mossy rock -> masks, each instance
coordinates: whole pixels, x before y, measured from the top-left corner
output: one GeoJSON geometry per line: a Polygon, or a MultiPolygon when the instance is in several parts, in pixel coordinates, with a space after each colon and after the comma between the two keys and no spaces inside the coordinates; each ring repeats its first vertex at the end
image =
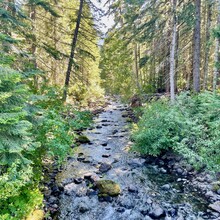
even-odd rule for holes
{"type": "Polygon", "coordinates": [[[90,141],[88,137],[84,136],[79,136],[77,139],[78,142],[83,144],[88,143],[90,143],[90,141]]]}
{"type": "Polygon", "coordinates": [[[96,186],[99,191],[99,196],[103,196],[103,195],[107,196],[108,195],[114,197],[119,195],[121,191],[119,184],[118,184],[115,182],[111,180],[98,180],[100,181],[96,181],[96,186]]]}
{"type": "Polygon", "coordinates": [[[27,220],[43,220],[44,218],[44,211],[42,210],[36,210],[32,212],[26,219],[27,220]]]}

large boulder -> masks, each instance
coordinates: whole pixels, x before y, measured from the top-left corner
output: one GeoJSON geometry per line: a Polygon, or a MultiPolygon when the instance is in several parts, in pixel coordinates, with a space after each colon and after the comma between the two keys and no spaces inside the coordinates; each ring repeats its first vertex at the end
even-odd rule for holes
{"type": "Polygon", "coordinates": [[[219,213],[220,213],[220,201],[216,201],[215,203],[209,205],[209,209],[210,208],[215,211],[219,213]]]}
{"type": "Polygon", "coordinates": [[[115,182],[111,180],[99,180],[98,182],[97,180],[95,184],[96,186],[99,191],[99,196],[104,196],[108,195],[114,197],[119,195],[121,191],[119,184],[118,184],[115,182]]]}

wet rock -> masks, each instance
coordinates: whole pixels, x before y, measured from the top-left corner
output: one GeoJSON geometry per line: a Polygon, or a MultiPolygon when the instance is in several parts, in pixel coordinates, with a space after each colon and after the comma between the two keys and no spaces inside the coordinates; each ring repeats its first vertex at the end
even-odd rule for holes
{"type": "Polygon", "coordinates": [[[106,127],[110,125],[108,124],[102,124],[102,126],[106,127]]]}
{"type": "Polygon", "coordinates": [[[120,194],[121,190],[119,184],[118,184],[115,182],[111,180],[99,180],[98,182],[97,180],[95,184],[96,186],[99,191],[99,195],[105,195],[114,196],[118,196],[120,194]]]}
{"type": "Polygon", "coordinates": [[[152,218],[148,216],[146,216],[145,215],[144,220],[152,220],[152,218]]]}
{"type": "Polygon", "coordinates": [[[115,130],[114,129],[112,133],[113,135],[119,132],[118,131],[117,129],[116,129],[115,130]]]}
{"type": "Polygon", "coordinates": [[[176,171],[177,174],[179,175],[183,175],[184,170],[181,168],[177,168],[176,171]]]}
{"type": "Polygon", "coordinates": [[[102,163],[99,168],[99,171],[103,173],[108,172],[112,167],[110,164],[106,163],[102,163]]]}
{"type": "Polygon", "coordinates": [[[84,136],[79,136],[77,139],[78,142],[83,144],[88,143],[91,141],[87,138],[89,137],[87,137],[83,135],[84,136]]]}
{"type": "Polygon", "coordinates": [[[112,149],[110,148],[105,148],[105,150],[109,150],[108,151],[112,149]]]}
{"type": "Polygon", "coordinates": [[[107,119],[104,119],[100,121],[104,123],[107,122],[109,121],[107,119]]]}
{"type": "Polygon", "coordinates": [[[118,163],[119,161],[119,159],[118,158],[114,158],[113,163],[118,163]]]}
{"type": "Polygon", "coordinates": [[[166,169],[162,167],[162,168],[159,169],[160,172],[164,174],[168,173],[167,172],[167,170],[166,169]]]}
{"type": "Polygon", "coordinates": [[[148,198],[146,200],[147,205],[148,204],[152,204],[153,203],[152,199],[148,198]]]}
{"type": "Polygon", "coordinates": [[[50,198],[49,196],[48,203],[53,204],[57,203],[58,202],[58,198],[57,198],[53,196],[51,196],[50,198]]]}
{"type": "Polygon", "coordinates": [[[129,220],[142,220],[143,219],[143,215],[135,211],[132,211],[131,215],[129,216],[129,220]]]}
{"type": "Polygon", "coordinates": [[[102,127],[103,126],[99,125],[95,127],[98,129],[101,129],[102,127]]]}
{"type": "Polygon", "coordinates": [[[81,202],[81,204],[80,202],[78,206],[79,212],[84,213],[90,210],[89,206],[85,203],[81,202]]]}
{"type": "Polygon", "coordinates": [[[108,158],[112,155],[108,154],[103,154],[102,157],[104,158],[108,158]]]}
{"type": "Polygon", "coordinates": [[[75,180],[72,178],[66,178],[66,179],[62,181],[61,185],[58,187],[64,187],[64,186],[69,184],[73,182],[75,180]]]}
{"type": "Polygon", "coordinates": [[[135,206],[134,201],[129,197],[125,197],[121,198],[121,199],[119,203],[121,206],[127,209],[133,209],[135,206]]]}
{"type": "Polygon", "coordinates": [[[75,178],[74,181],[75,184],[81,184],[83,182],[83,178],[75,178]]]}
{"type": "Polygon", "coordinates": [[[132,185],[131,185],[128,187],[128,191],[132,193],[138,193],[138,191],[137,187],[136,187],[132,185]]]}
{"type": "Polygon", "coordinates": [[[104,196],[99,196],[99,201],[102,202],[110,202],[110,204],[113,200],[113,198],[111,196],[107,195],[102,195],[104,196]]]}
{"type": "Polygon", "coordinates": [[[161,189],[165,191],[167,191],[171,189],[171,186],[168,184],[164,184],[166,185],[161,186],[161,189]]]}
{"type": "Polygon", "coordinates": [[[150,209],[149,206],[145,205],[141,205],[143,206],[140,206],[139,210],[144,216],[148,214],[150,209]]]}
{"type": "Polygon", "coordinates": [[[123,213],[125,210],[126,209],[122,207],[118,207],[117,209],[116,207],[116,211],[120,213],[123,213]]]}
{"type": "Polygon", "coordinates": [[[151,211],[150,209],[149,215],[151,218],[156,219],[163,217],[165,217],[165,215],[166,215],[164,210],[157,204],[153,204],[152,209],[151,211]]]}
{"type": "Polygon", "coordinates": [[[81,156],[76,159],[81,162],[85,160],[86,158],[83,156],[81,156]]]}
{"type": "Polygon", "coordinates": [[[52,192],[51,194],[57,196],[61,193],[60,192],[58,186],[54,185],[56,186],[54,186],[51,188],[52,192]]]}
{"type": "Polygon", "coordinates": [[[219,213],[220,213],[220,201],[218,201],[214,203],[209,205],[209,209],[210,208],[215,211],[219,213]]]}
{"type": "Polygon", "coordinates": [[[92,157],[87,157],[83,160],[81,161],[84,163],[92,163],[93,161],[92,157]]]}
{"type": "Polygon", "coordinates": [[[144,165],[143,164],[145,163],[145,160],[141,158],[134,158],[136,159],[132,159],[132,160],[128,162],[129,165],[135,168],[135,167],[139,167],[144,165]]]}
{"type": "Polygon", "coordinates": [[[108,144],[108,142],[105,142],[100,145],[104,146],[107,146],[108,144]]]}

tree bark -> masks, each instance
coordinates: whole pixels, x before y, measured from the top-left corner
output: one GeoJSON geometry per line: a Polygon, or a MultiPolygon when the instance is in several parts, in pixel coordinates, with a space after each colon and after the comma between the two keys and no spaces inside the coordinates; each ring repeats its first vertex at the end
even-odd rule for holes
{"type": "Polygon", "coordinates": [[[172,37],[172,41],[170,49],[170,89],[171,103],[174,103],[175,99],[175,78],[174,80],[175,72],[175,60],[176,42],[176,34],[177,30],[176,17],[176,0],[172,0],[173,18],[173,24],[172,37]]]}
{"type": "MultiPolygon", "coordinates": [[[[219,62],[219,55],[220,43],[220,39],[217,35],[216,37],[215,48],[214,65],[213,82],[213,91],[215,91],[217,87],[218,80],[219,74],[219,68],[220,70],[219,65],[220,67],[219,62]]],[[[217,29],[220,25],[220,0],[217,0],[218,15],[217,20],[217,29]]]]}
{"type": "Polygon", "coordinates": [[[134,73],[136,80],[136,86],[138,90],[139,92],[140,90],[139,75],[139,71],[138,60],[138,47],[137,43],[134,43],[134,71],[135,75],[134,73]]]}
{"type": "Polygon", "coordinates": [[[205,40],[205,55],[204,66],[203,70],[204,68],[203,83],[203,89],[206,90],[207,90],[208,73],[209,69],[209,57],[210,47],[209,43],[210,37],[211,18],[212,14],[212,3],[208,0],[207,5],[207,13],[206,28],[205,33],[206,31],[205,35],[206,33],[205,40]]]}
{"type": "Polygon", "coordinates": [[[71,51],[69,59],[68,67],[67,69],[65,82],[63,94],[63,101],[66,101],[67,97],[67,93],[70,81],[70,77],[72,68],[74,62],[73,60],[75,55],[75,51],[77,42],[78,35],[81,21],[83,6],[84,0],[80,0],[80,2],[78,14],[77,19],[76,26],[73,37],[71,47],[71,51]]]}
{"type": "Polygon", "coordinates": [[[196,93],[200,91],[200,63],[201,47],[200,49],[201,43],[200,35],[201,29],[201,0],[195,0],[195,14],[196,18],[194,34],[194,45],[195,45],[193,57],[193,88],[196,93]]]}

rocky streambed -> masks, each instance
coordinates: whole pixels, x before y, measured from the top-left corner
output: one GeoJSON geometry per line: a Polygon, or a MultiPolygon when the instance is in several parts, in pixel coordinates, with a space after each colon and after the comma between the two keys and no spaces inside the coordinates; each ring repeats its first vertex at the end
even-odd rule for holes
{"type": "Polygon", "coordinates": [[[94,127],[84,131],[84,135],[88,137],[89,141],[85,139],[85,143],[74,149],[75,153],[68,161],[61,172],[56,177],[58,188],[61,193],[59,197],[59,210],[58,219],[63,220],[148,220],[152,219],[179,220],[220,219],[218,211],[211,210],[208,206],[209,202],[201,194],[199,190],[192,187],[188,180],[173,174],[165,169],[164,162],[162,159],[157,162],[139,157],[137,154],[128,152],[132,144],[129,138],[129,130],[127,116],[128,108],[115,99],[94,119],[94,127]]]}

